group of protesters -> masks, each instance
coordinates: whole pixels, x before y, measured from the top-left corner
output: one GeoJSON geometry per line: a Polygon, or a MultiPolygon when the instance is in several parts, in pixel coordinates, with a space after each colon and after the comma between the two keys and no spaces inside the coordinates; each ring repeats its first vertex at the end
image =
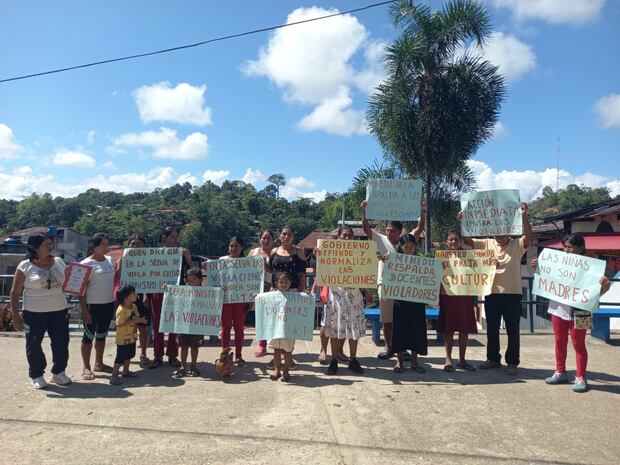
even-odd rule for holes
{"type": "MultiPolygon", "coordinates": [[[[163,365],[165,355],[175,377],[200,376],[196,363],[203,336],[168,334],[167,343],[160,329],[163,293],[139,294],[132,286],[120,284],[121,262],[117,263],[108,255],[110,240],[104,232],[90,237],[88,257],[80,262],[92,268],[85,294],[79,298],[83,327],[81,343],[82,369],[81,380],[94,380],[97,373],[110,374],[110,384],[121,384],[121,378],[137,376],[130,369],[130,362],[136,353],[136,340],[140,342],[139,367],[155,369],[163,365]],[[116,322],[117,353],[112,367],[103,362],[106,340],[112,319],[116,322]],[[153,359],[147,357],[150,329],[152,328],[153,359]],[[96,353],[91,364],[93,345],[96,353]]],[[[49,386],[44,376],[47,363],[41,344],[46,333],[50,336],[52,353],[51,382],[64,386],[73,382],[65,372],[69,356],[69,314],[67,300],[62,288],[66,266],[63,260],[53,255],[53,241],[51,236],[41,234],[28,237],[26,258],[17,266],[11,292],[11,306],[14,328],[25,331],[26,353],[32,386],[37,390],[49,386]],[[23,294],[23,306],[18,304],[23,294]]],[[[500,325],[504,320],[508,341],[504,357],[508,374],[517,376],[520,363],[521,261],[531,241],[532,234],[525,203],[520,204],[524,234],[517,237],[499,236],[483,239],[464,238],[458,230],[449,230],[444,241],[449,250],[461,250],[464,244],[470,248],[492,250],[496,269],[490,295],[483,297],[487,327],[486,360],[477,366],[481,371],[501,368],[500,325]]],[[[424,228],[425,203],[417,227],[404,235],[402,222],[389,221],[384,235],[372,229],[366,217],[366,201],[361,204],[363,228],[369,239],[376,243],[378,259],[378,292],[385,347],[378,357],[385,360],[395,356],[394,373],[403,373],[407,361],[411,370],[423,374],[426,369],[418,356],[428,355],[426,304],[384,298],[381,283],[383,263],[391,253],[416,255],[418,240],[424,228]]],[[[336,375],[340,360],[354,373],[364,373],[357,357],[358,340],[365,334],[364,308],[373,303],[373,294],[366,289],[315,286],[312,290],[324,304],[321,326],[321,346],[319,362],[327,364],[327,375],[336,375]],[[344,355],[344,341],[348,340],[350,355],[344,355]],[[331,360],[327,356],[328,343],[331,347],[331,360]]],[[[264,258],[264,291],[276,290],[306,292],[306,253],[302,245],[296,245],[292,228],[286,225],[279,229],[279,246],[274,246],[275,234],[268,230],[261,231],[258,247],[251,249],[249,255],[264,258]]],[[[477,297],[449,295],[440,288],[438,330],[445,334],[445,372],[477,370],[466,358],[468,335],[478,333],[475,312],[477,297]],[[452,357],[454,335],[458,332],[458,363],[452,357]]],[[[549,384],[567,383],[566,356],[569,333],[576,353],[577,370],[572,389],[578,393],[587,390],[585,338],[588,314],[552,300],[549,305],[555,337],[556,370],[545,382],[549,384]]],[[[223,349],[230,346],[232,328],[235,333],[235,365],[240,368],[246,364],[242,353],[246,315],[252,303],[225,303],[222,308],[220,338],[223,349]]],[[[271,348],[275,356],[267,365],[270,379],[288,381],[297,364],[293,357],[295,339],[260,340],[254,357],[263,357],[271,348]]],[[[203,277],[201,269],[194,266],[190,252],[184,248],[180,284],[201,286],[203,277]]],[[[569,235],[563,239],[564,252],[585,255],[585,242],[580,235],[569,235]]],[[[227,254],[220,259],[236,259],[244,253],[245,241],[234,235],[229,241],[227,254]]],[[[167,226],[160,236],[162,247],[179,247],[179,230],[167,226]]],[[[127,240],[128,248],[146,247],[147,241],[138,233],[127,240]]],[[[344,226],[338,230],[338,240],[353,240],[353,229],[344,226]]],[[[600,277],[601,294],[609,289],[610,281],[604,276],[600,277]]]]}

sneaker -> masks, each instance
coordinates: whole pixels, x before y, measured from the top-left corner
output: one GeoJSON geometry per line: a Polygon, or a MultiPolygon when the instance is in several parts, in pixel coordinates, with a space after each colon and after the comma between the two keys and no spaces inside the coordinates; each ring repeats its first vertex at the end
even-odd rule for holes
{"type": "Polygon", "coordinates": [[[174,367],[179,367],[181,366],[181,362],[175,357],[170,357],[168,361],[169,366],[174,367]]]}
{"type": "Polygon", "coordinates": [[[182,368],[180,368],[174,372],[172,376],[177,379],[178,379],[182,378],[186,376],[186,373],[184,369],[182,368]]]}
{"type": "Polygon", "coordinates": [[[30,380],[32,381],[31,382],[32,386],[34,389],[44,389],[50,386],[43,376],[41,376],[30,380]]]}
{"type": "Polygon", "coordinates": [[[140,356],[139,366],[142,368],[145,368],[149,366],[151,362],[151,360],[146,356],[140,356]]]}
{"type": "Polygon", "coordinates": [[[478,368],[484,370],[496,369],[501,367],[501,363],[488,360],[486,360],[486,361],[481,364],[480,364],[478,368]]]}
{"type": "Polygon", "coordinates": [[[336,358],[332,358],[332,359],[328,367],[327,372],[328,375],[334,375],[337,373],[338,369],[338,361],[336,358]]]}
{"type": "Polygon", "coordinates": [[[552,376],[545,379],[545,383],[550,385],[554,385],[559,384],[568,383],[568,376],[566,372],[560,372],[556,371],[552,376]]]}
{"type": "Polygon", "coordinates": [[[386,346],[377,356],[378,358],[382,360],[386,360],[394,356],[394,354],[389,352],[389,350],[386,346]]]}
{"type": "Polygon", "coordinates": [[[348,368],[352,371],[357,374],[363,374],[364,370],[363,369],[360,365],[358,360],[356,358],[352,358],[349,362],[348,364],[348,368]]]}
{"type": "Polygon", "coordinates": [[[575,392],[581,393],[586,392],[588,387],[586,379],[583,377],[576,377],[572,386],[572,390],[575,392]]]}
{"type": "Polygon", "coordinates": [[[510,375],[514,376],[518,374],[518,369],[517,365],[509,364],[507,367],[507,373],[510,375]]]}
{"type": "Polygon", "coordinates": [[[72,383],[72,382],[71,378],[67,376],[65,372],[63,370],[63,372],[56,374],[52,374],[51,381],[52,382],[61,386],[67,385],[72,383]]]}
{"type": "Polygon", "coordinates": [[[412,356],[411,355],[408,351],[404,351],[402,354],[403,360],[406,361],[411,361],[412,356]]]}
{"type": "Polygon", "coordinates": [[[112,385],[120,385],[123,383],[118,375],[112,375],[109,380],[109,384],[112,385]]]}
{"type": "Polygon", "coordinates": [[[235,365],[238,367],[244,367],[246,363],[244,359],[240,356],[238,357],[237,357],[235,361],[235,365]]]}
{"type": "Polygon", "coordinates": [[[162,366],[163,362],[161,358],[154,358],[148,366],[148,368],[153,369],[157,368],[162,366]]]}

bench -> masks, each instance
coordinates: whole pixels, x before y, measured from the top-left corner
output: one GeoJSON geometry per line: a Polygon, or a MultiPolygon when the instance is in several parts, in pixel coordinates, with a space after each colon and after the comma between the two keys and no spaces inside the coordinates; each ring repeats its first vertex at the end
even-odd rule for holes
{"type": "MultiPolygon", "coordinates": [[[[364,315],[366,319],[372,322],[372,339],[375,344],[379,346],[381,339],[381,331],[380,312],[380,308],[366,308],[364,311],[364,315]]],[[[427,320],[437,320],[439,315],[439,309],[435,308],[426,308],[426,314],[427,320]]],[[[437,332],[437,344],[444,344],[444,337],[443,333],[437,332]]]]}
{"type": "Polygon", "coordinates": [[[592,313],[592,321],[593,325],[591,333],[592,337],[602,340],[609,344],[610,340],[610,318],[620,318],[620,308],[601,307],[599,310],[592,313]]]}

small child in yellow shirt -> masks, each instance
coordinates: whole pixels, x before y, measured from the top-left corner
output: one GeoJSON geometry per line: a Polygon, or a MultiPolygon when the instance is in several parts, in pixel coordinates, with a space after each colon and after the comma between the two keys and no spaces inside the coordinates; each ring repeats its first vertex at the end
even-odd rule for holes
{"type": "Polygon", "coordinates": [[[113,368],[113,372],[109,382],[112,386],[122,384],[118,374],[122,365],[123,368],[122,377],[133,377],[138,376],[134,373],[129,371],[130,360],[135,356],[137,335],[136,334],[136,325],[146,324],[146,320],[140,316],[135,303],[137,299],[135,288],[130,285],[125,285],[118,289],[116,296],[117,302],[119,305],[116,311],[116,336],[117,352],[113,368]]]}

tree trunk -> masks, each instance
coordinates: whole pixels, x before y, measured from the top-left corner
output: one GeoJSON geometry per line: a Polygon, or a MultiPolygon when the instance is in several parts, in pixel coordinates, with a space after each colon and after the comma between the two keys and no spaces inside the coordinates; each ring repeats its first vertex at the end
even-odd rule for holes
{"type": "Polygon", "coordinates": [[[425,196],[427,204],[426,212],[425,233],[425,252],[430,252],[432,243],[431,240],[431,174],[427,168],[427,172],[425,176],[425,196]]]}

